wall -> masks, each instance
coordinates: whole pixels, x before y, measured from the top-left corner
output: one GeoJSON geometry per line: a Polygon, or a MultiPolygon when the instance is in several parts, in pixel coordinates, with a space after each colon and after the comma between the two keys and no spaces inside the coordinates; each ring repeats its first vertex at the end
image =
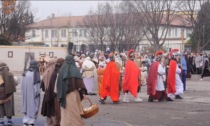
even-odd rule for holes
{"type": "Polygon", "coordinates": [[[9,67],[11,72],[12,71],[22,71],[24,67],[25,57],[25,53],[28,52],[33,52],[35,55],[35,59],[37,60],[39,59],[41,54],[44,54],[53,57],[61,58],[65,58],[67,54],[67,50],[66,48],[50,47],[41,47],[23,46],[0,46],[0,62],[5,62],[9,67]],[[8,57],[8,53],[10,52],[11,58],[8,57]]]}

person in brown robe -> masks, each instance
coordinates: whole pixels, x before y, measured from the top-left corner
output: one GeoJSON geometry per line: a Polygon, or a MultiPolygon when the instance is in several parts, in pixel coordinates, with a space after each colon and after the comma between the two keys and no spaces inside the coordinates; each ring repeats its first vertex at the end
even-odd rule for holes
{"type": "Polygon", "coordinates": [[[75,64],[75,61],[72,55],[68,55],[65,59],[65,61],[61,68],[59,72],[57,83],[57,98],[59,99],[61,108],[61,120],[60,125],[63,126],[84,126],[84,122],[82,121],[81,114],[82,113],[81,100],[84,98],[86,98],[87,91],[85,86],[81,75],[78,69],[75,64]]]}
{"type": "Polygon", "coordinates": [[[54,59],[50,60],[47,65],[43,75],[43,80],[41,84],[41,87],[44,92],[45,92],[43,100],[41,114],[44,116],[46,116],[46,119],[45,126],[60,126],[60,109],[57,109],[60,107],[58,103],[58,101],[56,97],[56,93],[54,91],[55,83],[57,78],[57,74],[62,65],[62,64],[64,61],[64,59],[62,58],[60,58],[56,60],[54,59]]]}
{"type": "Polygon", "coordinates": [[[7,124],[11,125],[13,124],[12,120],[12,116],[16,115],[15,114],[14,105],[14,97],[13,95],[15,91],[16,93],[16,86],[17,84],[12,73],[9,72],[9,67],[4,63],[0,63],[0,95],[0,125],[4,125],[4,116],[6,116],[8,120],[7,124]]]}

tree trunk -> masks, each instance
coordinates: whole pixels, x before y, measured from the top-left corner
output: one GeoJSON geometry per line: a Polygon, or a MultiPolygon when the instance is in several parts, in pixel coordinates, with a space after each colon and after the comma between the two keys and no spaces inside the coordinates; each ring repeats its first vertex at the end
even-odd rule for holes
{"type": "Polygon", "coordinates": [[[152,46],[154,46],[154,50],[155,52],[159,50],[160,48],[159,42],[155,42],[156,44],[152,46]]]}

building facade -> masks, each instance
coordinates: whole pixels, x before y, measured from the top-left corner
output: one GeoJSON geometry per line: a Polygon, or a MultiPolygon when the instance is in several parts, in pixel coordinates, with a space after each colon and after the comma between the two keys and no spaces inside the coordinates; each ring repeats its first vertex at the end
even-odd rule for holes
{"type": "MultiPolygon", "coordinates": [[[[55,17],[54,13],[50,18],[31,24],[27,26],[27,30],[25,34],[25,42],[30,44],[34,44],[53,47],[57,46],[60,47],[67,46],[68,42],[73,42],[75,46],[74,45],[74,50],[76,51],[80,51],[81,49],[81,45],[88,47],[84,49],[88,49],[89,42],[88,41],[87,36],[88,38],[87,29],[78,24],[83,20],[85,16],[81,16],[61,17],[55,17]]],[[[187,48],[186,43],[191,33],[191,28],[184,25],[182,23],[180,20],[174,20],[171,24],[166,36],[165,42],[163,46],[167,49],[173,48],[177,48],[181,50],[183,50],[187,48]]],[[[142,41],[136,49],[140,51],[144,49],[150,45],[149,41],[144,36],[142,41]]],[[[160,33],[163,28],[160,28],[160,33]]]]}

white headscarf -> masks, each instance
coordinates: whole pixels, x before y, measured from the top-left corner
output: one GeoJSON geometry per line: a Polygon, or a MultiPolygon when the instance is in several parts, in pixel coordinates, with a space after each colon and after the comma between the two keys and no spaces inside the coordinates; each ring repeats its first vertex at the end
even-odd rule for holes
{"type": "Polygon", "coordinates": [[[120,63],[118,64],[122,65],[122,61],[120,57],[119,56],[115,56],[115,62],[120,63]]]}
{"type": "Polygon", "coordinates": [[[95,65],[91,60],[90,57],[86,57],[88,58],[85,58],[84,63],[83,61],[82,68],[88,67],[87,68],[89,69],[96,66],[95,65]]]}

